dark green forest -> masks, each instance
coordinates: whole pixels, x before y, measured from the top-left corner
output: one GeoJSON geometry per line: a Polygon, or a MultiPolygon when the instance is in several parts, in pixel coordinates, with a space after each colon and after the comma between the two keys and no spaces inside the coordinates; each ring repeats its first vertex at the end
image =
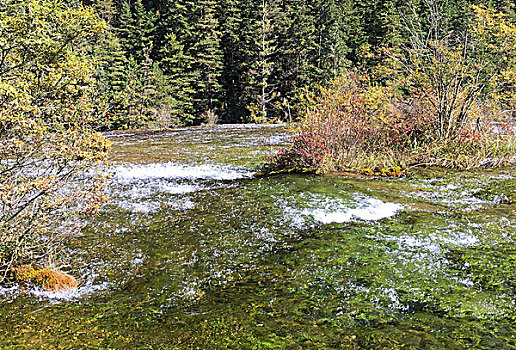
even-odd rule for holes
{"type": "MultiPolygon", "coordinates": [[[[399,18],[413,9],[428,10],[424,0],[412,2],[405,0],[195,0],[83,0],[84,5],[92,6],[107,23],[109,30],[97,38],[92,50],[99,66],[97,78],[100,98],[107,102],[105,117],[99,124],[102,129],[133,128],[155,126],[165,127],[206,123],[236,123],[289,121],[296,118],[300,92],[329,81],[343,68],[358,65],[374,66],[382,58],[370,53],[382,47],[402,45],[406,39],[399,18]]],[[[514,19],[515,7],[511,0],[482,1],[450,0],[443,2],[443,14],[451,30],[461,30],[468,24],[468,4],[482,3],[507,14],[514,19]]]]}

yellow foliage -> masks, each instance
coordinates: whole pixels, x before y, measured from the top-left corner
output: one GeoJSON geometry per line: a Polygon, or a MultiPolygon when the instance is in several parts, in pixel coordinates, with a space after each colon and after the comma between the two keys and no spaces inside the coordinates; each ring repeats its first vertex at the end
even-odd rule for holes
{"type": "Polygon", "coordinates": [[[104,200],[101,194],[102,177],[83,177],[81,189],[69,186],[70,181],[82,171],[106,160],[110,145],[101,134],[92,129],[91,124],[98,117],[99,109],[94,78],[95,66],[87,51],[93,37],[107,28],[91,8],[66,6],[59,0],[4,0],[0,15],[0,141],[0,205],[0,238],[2,245],[0,252],[0,270],[6,270],[22,261],[30,261],[35,256],[48,256],[48,250],[53,250],[58,239],[64,237],[70,215],[80,210],[89,211],[104,200]]]}

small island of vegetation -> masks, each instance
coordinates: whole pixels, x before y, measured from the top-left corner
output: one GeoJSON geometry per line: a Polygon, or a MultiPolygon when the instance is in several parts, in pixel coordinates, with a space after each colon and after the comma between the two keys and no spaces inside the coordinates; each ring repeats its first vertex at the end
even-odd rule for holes
{"type": "MultiPolygon", "coordinates": [[[[471,23],[462,31],[454,31],[447,27],[443,9],[436,4],[428,4],[427,10],[422,17],[414,10],[402,18],[400,24],[409,39],[405,45],[386,48],[378,52],[380,63],[371,68],[366,66],[347,70],[328,85],[304,96],[305,102],[297,132],[290,146],[273,156],[266,168],[272,172],[284,171],[349,172],[381,176],[400,175],[407,169],[417,167],[438,167],[456,169],[469,169],[477,167],[493,167],[514,164],[516,160],[516,120],[514,115],[516,96],[516,27],[503,15],[481,6],[470,7],[471,23]]],[[[367,57],[375,54],[366,51],[367,57]]]]}

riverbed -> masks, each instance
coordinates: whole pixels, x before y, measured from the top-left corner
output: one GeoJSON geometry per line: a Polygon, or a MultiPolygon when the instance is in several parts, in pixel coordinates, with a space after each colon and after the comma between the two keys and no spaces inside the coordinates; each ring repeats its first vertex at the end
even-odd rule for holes
{"type": "Polygon", "coordinates": [[[187,128],[158,133],[113,134],[112,173],[107,192],[109,200],[98,215],[72,236],[66,250],[71,258],[61,269],[79,278],[82,286],[73,292],[51,293],[35,290],[21,293],[18,287],[0,289],[0,348],[45,348],[294,349],[516,349],[516,203],[516,168],[459,172],[423,169],[401,178],[362,179],[332,175],[286,174],[264,178],[253,177],[269,154],[288,142],[290,133],[282,126],[227,126],[187,128]]]}

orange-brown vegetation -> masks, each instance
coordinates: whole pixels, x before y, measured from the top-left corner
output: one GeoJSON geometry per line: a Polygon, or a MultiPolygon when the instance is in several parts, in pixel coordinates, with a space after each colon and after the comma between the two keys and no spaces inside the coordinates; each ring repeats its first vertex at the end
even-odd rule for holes
{"type": "Polygon", "coordinates": [[[46,269],[41,269],[37,270],[27,265],[16,267],[11,269],[11,281],[23,284],[27,284],[36,286],[48,291],[54,292],[74,289],[78,287],[78,283],[75,278],[63,272],[46,269]]]}

